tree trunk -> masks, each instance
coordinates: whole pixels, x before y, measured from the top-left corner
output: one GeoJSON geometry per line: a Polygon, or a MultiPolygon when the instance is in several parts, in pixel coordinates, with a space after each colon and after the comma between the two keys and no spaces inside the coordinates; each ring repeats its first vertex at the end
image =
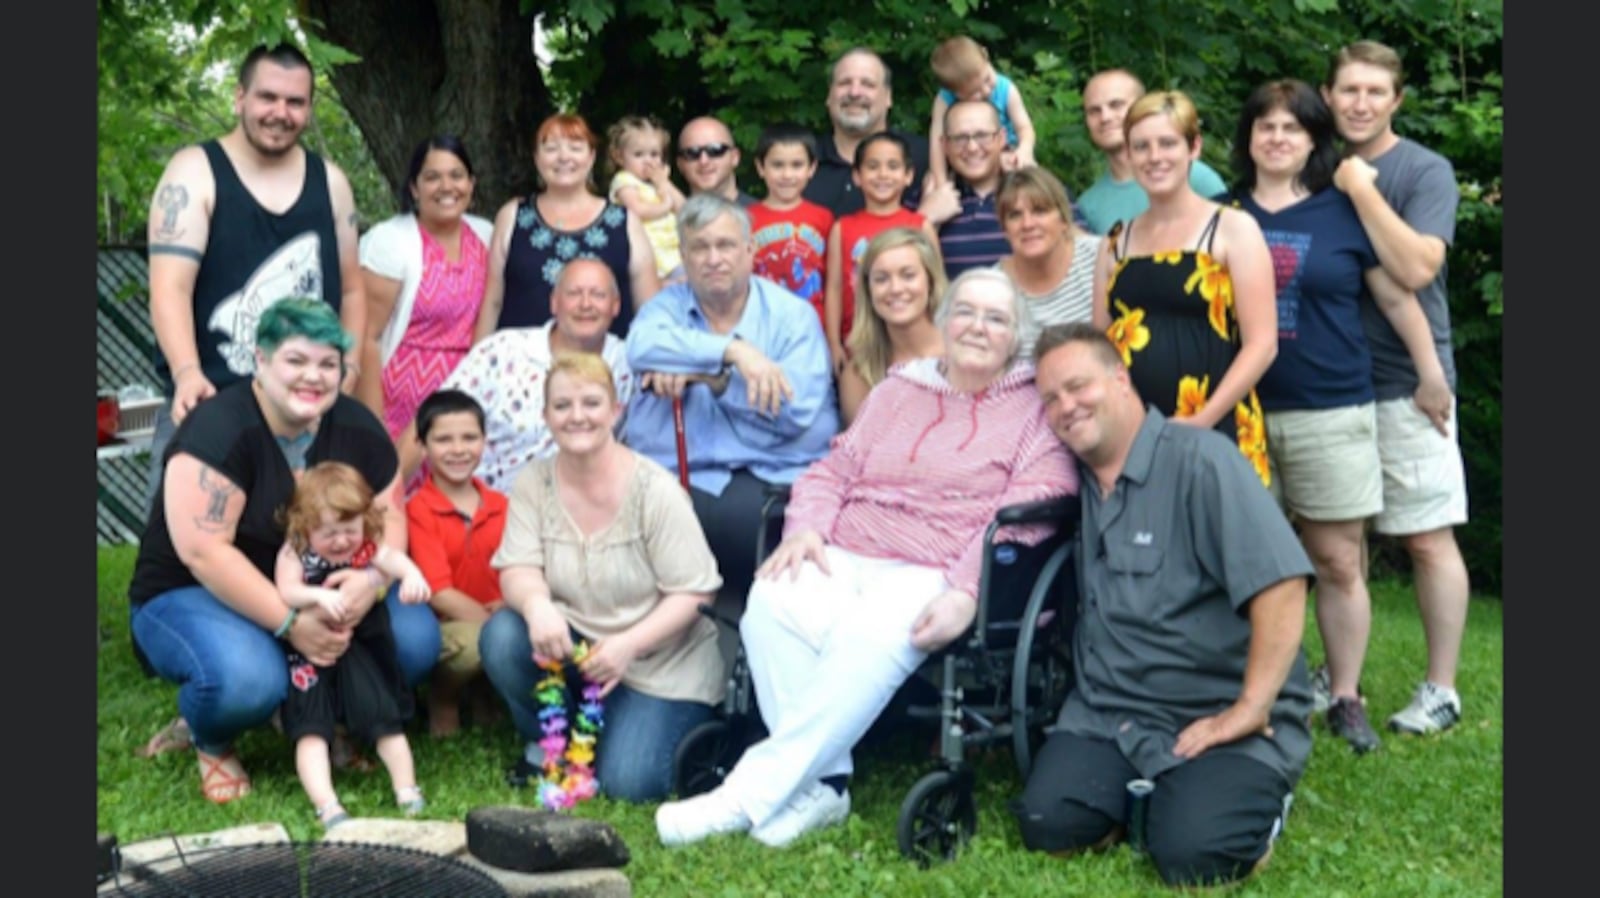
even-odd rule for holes
{"type": "Polygon", "coordinates": [[[533,185],[531,140],[534,129],[550,107],[550,97],[533,52],[533,13],[522,14],[519,0],[303,0],[309,30],[361,57],[361,62],[332,67],[330,77],[384,177],[398,190],[404,187],[410,156],[417,143],[434,134],[455,133],[470,152],[477,181],[472,211],[490,218],[506,199],[529,192],[533,185]]]}

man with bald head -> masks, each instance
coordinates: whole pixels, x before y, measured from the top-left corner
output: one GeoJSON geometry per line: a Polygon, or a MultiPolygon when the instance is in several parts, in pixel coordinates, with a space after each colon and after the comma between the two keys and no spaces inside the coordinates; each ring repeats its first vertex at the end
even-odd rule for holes
{"type": "Polygon", "coordinates": [[[947,276],[952,279],[969,268],[988,267],[1012,251],[995,211],[995,202],[1002,177],[1002,158],[1006,135],[995,106],[983,100],[962,100],[948,107],[945,117],[944,152],[956,179],[930,188],[917,210],[938,228],[940,248],[947,276]]]}
{"type": "Polygon", "coordinates": [[[679,135],[676,155],[679,169],[690,189],[689,194],[711,193],[748,208],[757,199],[738,189],[735,179],[735,172],[741,157],[729,128],[715,117],[703,116],[692,120],[684,126],[679,135]]]}
{"type": "Polygon", "coordinates": [[[846,51],[830,68],[830,84],[826,104],[833,129],[832,133],[817,135],[817,170],[802,194],[804,199],[830,209],[836,217],[862,210],[865,201],[851,176],[854,154],[859,143],[870,135],[887,131],[904,139],[910,150],[914,179],[901,198],[906,208],[915,208],[921,197],[921,183],[928,166],[928,144],[925,137],[888,127],[888,112],[892,105],[891,74],[889,68],[875,52],[862,46],[846,51]]]}
{"type": "MultiPolygon", "coordinates": [[[[1094,184],[1078,196],[1075,205],[1091,231],[1103,235],[1118,221],[1130,220],[1148,208],[1148,198],[1133,176],[1132,166],[1125,144],[1123,125],[1127,110],[1146,92],[1142,81],[1125,68],[1103,70],[1090,79],[1083,92],[1084,119],[1091,141],[1104,154],[1106,169],[1094,184]]],[[[1214,197],[1227,191],[1226,185],[1216,171],[1197,158],[1190,169],[1190,183],[1195,192],[1204,197],[1214,197]]]]}
{"type": "MultiPolygon", "coordinates": [[[[540,327],[500,329],[477,344],[443,382],[441,388],[461,390],[476,399],[484,409],[485,448],[476,475],[497,491],[509,492],[517,475],[529,462],[554,455],[556,447],[544,420],[544,378],[557,353],[582,352],[600,354],[612,372],[619,400],[625,407],[634,390],[624,342],[608,330],[620,310],[620,290],[610,267],[598,259],[578,256],[564,265],[551,295],[552,318],[540,327]]],[[[396,440],[401,459],[403,482],[409,482],[422,457],[414,421],[396,440]]]]}

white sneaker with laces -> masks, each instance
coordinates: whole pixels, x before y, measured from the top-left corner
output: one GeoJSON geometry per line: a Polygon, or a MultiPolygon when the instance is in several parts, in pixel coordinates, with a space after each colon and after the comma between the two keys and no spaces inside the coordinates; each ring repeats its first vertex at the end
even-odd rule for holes
{"type": "Polygon", "coordinates": [[[780,848],[786,846],[804,834],[843,822],[849,816],[850,802],[848,791],[839,792],[825,783],[816,782],[799,792],[771,818],[751,831],[751,836],[769,847],[780,848]]]}
{"type": "Polygon", "coordinates": [[[1425,735],[1440,732],[1455,725],[1461,719],[1461,702],[1456,690],[1438,686],[1427,680],[1418,686],[1409,705],[1388,719],[1388,727],[1393,731],[1418,735],[1425,735]]]}
{"type": "Polygon", "coordinates": [[[672,846],[688,844],[716,835],[747,831],[751,826],[751,821],[724,786],[711,791],[686,800],[664,803],[656,810],[655,821],[659,837],[663,845],[672,846]]]}

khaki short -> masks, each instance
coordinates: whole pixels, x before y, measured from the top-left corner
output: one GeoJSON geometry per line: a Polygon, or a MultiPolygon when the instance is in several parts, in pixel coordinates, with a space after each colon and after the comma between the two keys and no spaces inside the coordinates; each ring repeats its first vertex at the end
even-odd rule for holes
{"type": "Polygon", "coordinates": [[[1453,406],[1449,422],[1449,435],[1441,435],[1409,397],[1378,402],[1377,406],[1378,446],[1382,467],[1384,509],[1375,519],[1374,527],[1379,533],[1395,536],[1419,534],[1464,524],[1468,519],[1468,502],[1463,461],[1457,438],[1458,417],[1453,406]]]}
{"type": "Polygon", "coordinates": [[[479,646],[479,638],[483,623],[463,621],[447,621],[440,624],[441,636],[441,649],[438,663],[447,674],[458,680],[464,680],[478,673],[482,668],[479,646]]]}
{"type": "Polygon", "coordinates": [[[1364,520],[1384,508],[1383,482],[1380,467],[1374,404],[1366,404],[1329,409],[1278,411],[1265,413],[1273,492],[1290,516],[1317,522],[1364,520]]]}

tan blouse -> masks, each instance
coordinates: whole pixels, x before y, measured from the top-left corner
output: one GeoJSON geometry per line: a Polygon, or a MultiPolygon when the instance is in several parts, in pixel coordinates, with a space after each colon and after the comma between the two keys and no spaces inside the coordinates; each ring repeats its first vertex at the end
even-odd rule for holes
{"type": "MultiPolygon", "coordinates": [[[[665,593],[715,593],[723,582],[690,500],[675,477],[658,464],[635,452],[633,474],[616,518],[587,538],[560,503],[554,478],[555,457],[530,462],[514,482],[503,540],[491,563],[495,569],[530,565],[542,569],[556,606],[575,630],[592,641],[621,633],[648,615],[665,593]]],[[[715,623],[701,615],[679,636],[632,662],[622,680],[626,686],[656,698],[719,703],[726,685],[715,623]]]]}

